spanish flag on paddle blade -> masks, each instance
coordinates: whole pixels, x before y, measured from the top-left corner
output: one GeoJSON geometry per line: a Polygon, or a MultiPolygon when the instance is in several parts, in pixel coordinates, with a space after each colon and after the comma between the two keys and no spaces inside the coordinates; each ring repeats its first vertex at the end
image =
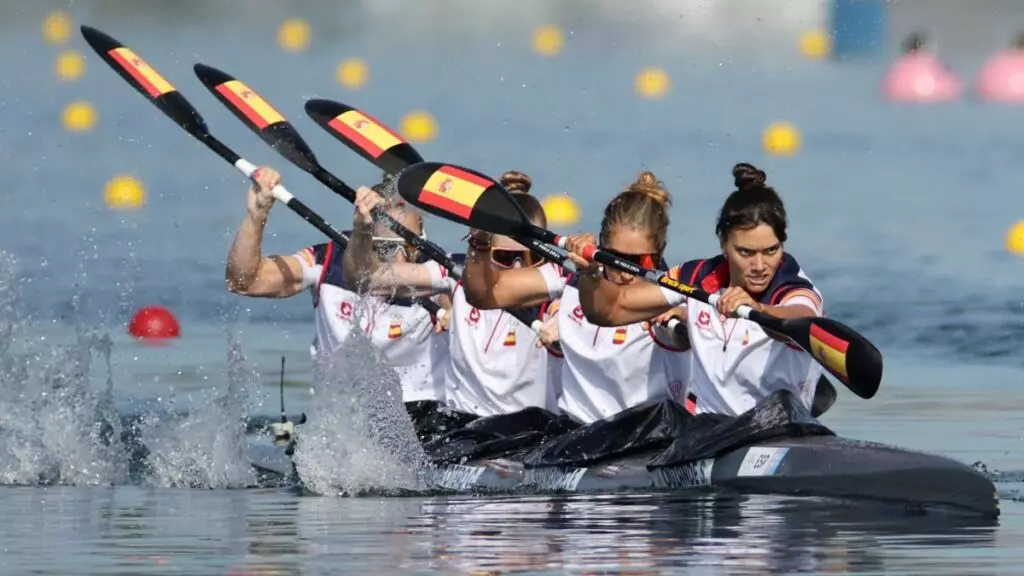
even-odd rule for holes
{"type": "Polygon", "coordinates": [[[129,48],[123,46],[110,50],[108,54],[112,60],[128,73],[150,98],[155,99],[167,93],[175,91],[173,86],[147,63],[129,48]]]}
{"type": "Polygon", "coordinates": [[[330,127],[355,144],[368,154],[374,158],[379,158],[382,153],[395,146],[402,144],[403,140],[390,129],[376,121],[375,119],[356,110],[349,110],[337,116],[328,123],[330,127]]]}
{"type": "Polygon", "coordinates": [[[257,129],[262,130],[268,126],[280,122],[284,122],[285,118],[260,96],[239,80],[231,80],[217,86],[216,91],[223,96],[253,124],[257,129]]]}
{"type": "Polygon", "coordinates": [[[468,220],[477,201],[491,183],[489,181],[459,169],[452,166],[443,166],[431,175],[421,191],[418,201],[458,216],[464,220],[468,220]]]}
{"type": "Polygon", "coordinates": [[[810,345],[813,356],[845,383],[849,384],[849,380],[846,363],[847,353],[849,342],[825,331],[813,323],[810,328],[810,345]]]}

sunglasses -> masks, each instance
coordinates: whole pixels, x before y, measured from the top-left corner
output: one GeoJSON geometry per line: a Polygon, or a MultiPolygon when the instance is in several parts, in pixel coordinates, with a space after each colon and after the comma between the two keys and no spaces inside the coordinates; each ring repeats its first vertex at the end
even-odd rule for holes
{"type": "Polygon", "coordinates": [[[376,253],[381,260],[392,260],[401,250],[407,259],[412,259],[417,252],[416,248],[401,238],[383,237],[372,237],[373,247],[376,253]]]}
{"type": "Polygon", "coordinates": [[[600,250],[640,267],[648,269],[656,269],[661,258],[659,253],[653,253],[631,254],[624,253],[604,247],[600,247],[600,250]]]}
{"type": "Polygon", "coordinates": [[[517,263],[521,266],[527,268],[540,266],[544,263],[544,259],[528,250],[505,249],[492,247],[490,250],[490,258],[492,263],[503,268],[513,268],[517,263]]]}

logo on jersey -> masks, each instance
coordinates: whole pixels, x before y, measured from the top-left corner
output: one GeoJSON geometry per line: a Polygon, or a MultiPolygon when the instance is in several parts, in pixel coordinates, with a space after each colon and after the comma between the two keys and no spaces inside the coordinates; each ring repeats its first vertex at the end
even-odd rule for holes
{"type": "Polygon", "coordinates": [[[615,330],[612,341],[614,345],[621,345],[625,343],[627,334],[627,329],[624,327],[620,327],[615,330]]]}
{"type": "Polygon", "coordinates": [[[516,346],[516,331],[512,327],[506,335],[504,340],[503,345],[507,347],[512,347],[516,346]]]}
{"type": "Polygon", "coordinates": [[[401,322],[399,319],[392,319],[389,325],[389,329],[387,335],[388,339],[397,339],[403,336],[403,332],[401,322]]]}
{"type": "Polygon", "coordinates": [[[585,317],[583,310],[581,305],[578,305],[573,309],[571,318],[578,324],[582,324],[582,322],[585,317]]]}
{"type": "Polygon", "coordinates": [[[709,312],[705,310],[701,310],[698,314],[697,319],[697,327],[700,332],[705,335],[712,335],[711,320],[711,316],[709,312]]]}
{"type": "Polygon", "coordinates": [[[351,303],[347,302],[341,302],[339,309],[338,318],[343,320],[350,321],[352,317],[353,308],[351,303]]]}
{"type": "Polygon", "coordinates": [[[471,327],[475,327],[478,323],[480,319],[480,310],[473,306],[468,314],[466,321],[471,327]]]}

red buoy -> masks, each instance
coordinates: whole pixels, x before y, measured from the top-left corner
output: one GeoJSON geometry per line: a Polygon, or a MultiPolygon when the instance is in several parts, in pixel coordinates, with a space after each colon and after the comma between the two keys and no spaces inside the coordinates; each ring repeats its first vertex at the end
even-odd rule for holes
{"type": "Polygon", "coordinates": [[[165,308],[158,306],[149,306],[139,309],[131,321],[128,328],[129,333],[139,340],[164,340],[180,337],[180,326],[177,320],[171,312],[165,308]]]}

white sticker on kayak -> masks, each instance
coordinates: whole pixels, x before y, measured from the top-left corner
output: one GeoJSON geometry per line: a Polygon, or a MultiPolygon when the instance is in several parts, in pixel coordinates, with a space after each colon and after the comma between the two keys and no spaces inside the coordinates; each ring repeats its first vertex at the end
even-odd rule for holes
{"type": "Polygon", "coordinates": [[[753,447],[748,449],[741,464],[736,476],[769,476],[774,474],[790,448],[782,447],[753,447]]]}
{"type": "Polygon", "coordinates": [[[468,490],[473,488],[486,469],[481,466],[450,465],[444,468],[441,474],[435,477],[435,482],[440,488],[452,490],[468,490]]]}
{"type": "Polygon", "coordinates": [[[694,462],[689,462],[682,465],[665,468],[657,468],[653,470],[652,479],[655,487],[662,488],[690,488],[710,486],[715,459],[705,459],[694,462]]]}

